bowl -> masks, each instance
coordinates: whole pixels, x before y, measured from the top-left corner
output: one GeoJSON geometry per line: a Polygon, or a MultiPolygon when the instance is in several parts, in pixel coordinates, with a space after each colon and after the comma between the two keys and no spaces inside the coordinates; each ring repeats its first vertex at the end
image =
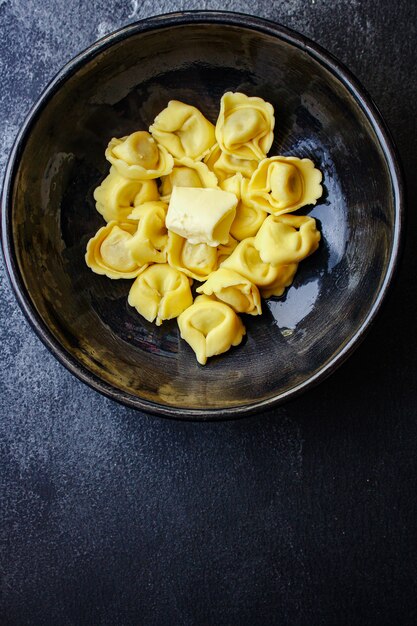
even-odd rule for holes
{"type": "Polygon", "coordinates": [[[399,251],[402,216],[402,187],[397,157],[386,129],[374,105],[349,72],[320,47],[293,31],[251,16],[224,12],[187,12],[156,17],[128,26],[99,41],[64,67],[35,104],[17,138],[7,167],[2,198],[2,244],[7,267],[17,299],[39,337],[59,360],[80,379],[106,395],[132,407],[170,417],[196,419],[232,418],[276,405],[311,387],[336,369],[359,343],[375,316],[391,282],[399,251]],[[316,206],[303,211],[316,218],[323,236],[319,250],[300,265],[295,281],[283,297],[265,302],[262,318],[246,316],[247,336],[243,344],[199,367],[189,346],[180,339],[175,319],[157,327],[143,319],[126,302],[131,281],[113,281],[90,272],[83,260],[87,241],[104,222],[95,209],[93,191],[108,171],[104,150],[110,138],[146,128],[171,98],[198,106],[210,120],[216,121],[221,94],[230,90],[263,97],[274,105],[276,116],[275,140],[270,153],[311,158],[324,174],[324,194],[316,206]]]}

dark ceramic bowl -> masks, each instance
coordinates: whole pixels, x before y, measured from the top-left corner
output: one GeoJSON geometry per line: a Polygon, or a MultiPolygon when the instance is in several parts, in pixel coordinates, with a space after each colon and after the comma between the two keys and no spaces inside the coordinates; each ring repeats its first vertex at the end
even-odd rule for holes
{"type": "Polygon", "coordinates": [[[398,254],[402,209],[400,177],[394,150],[378,112],[351,75],[328,54],[302,36],[279,26],[247,15],[211,12],[191,12],[151,18],[123,29],[97,43],[66,66],[46,90],[27,119],[17,139],[8,165],[2,201],[2,240],[7,267],[20,305],[44,343],[69,370],[99,391],[130,406],[172,417],[199,419],[231,417],[270,407],[301,392],[328,375],[352,352],[376,314],[390,282],[398,254]],[[323,172],[325,192],[317,206],[307,212],[317,218],[323,235],[319,251],[301,264],[294,283],[283,298],[268,301],[261,318],[246,316],[247,337],[242,345],[200,367],[188,345],[180,339],[175,320],[157,327],[138,316],[126,303],[130,281],[113,281],[92,273],[84,263],[85,244],[103,223],[94,206],[93,191],[108,169],[103,153],[109,138],[147,127],[172,98],[196,105],[215,122],[221,95],[228,89],[262,97],[273,104],[276,114],[275,142],[270,153],[311,157],[323,172]]]}

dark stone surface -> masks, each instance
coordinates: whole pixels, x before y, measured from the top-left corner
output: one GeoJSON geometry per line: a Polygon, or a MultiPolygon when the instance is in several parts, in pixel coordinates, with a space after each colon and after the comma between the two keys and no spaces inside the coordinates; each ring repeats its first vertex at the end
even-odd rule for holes
{"type": "Polygon", "coordinates": [[[77,381],[55,361],[32,333],[17,306],[1,265],[0,432],[1,459],[0,478],[1,588],[0,623],[6,625],[224,624],[337,625],[409,625],[417,623],[416,497],[417,441],[416,219],[413,209],[417,193],[415,145],[416,26],[417,6],[412,0],[376,3],[370,0],[248,2],[244,1],[201,2],[82,2],[0,0],[0,109],[2,170],[15,133],[32,103],[62,64],[102,34],[136,19],[174,9],[217,8],[247,11],[274,19],[313,38],[347,64],[370,92],[388,123],[401,154],[408,184],[409,208],[406,247],[397,282],[367,339],[347,363],[317,389],[273,412],[235,422],[199,424],[172,422],[141,414],[112,403],[77,381]]]}

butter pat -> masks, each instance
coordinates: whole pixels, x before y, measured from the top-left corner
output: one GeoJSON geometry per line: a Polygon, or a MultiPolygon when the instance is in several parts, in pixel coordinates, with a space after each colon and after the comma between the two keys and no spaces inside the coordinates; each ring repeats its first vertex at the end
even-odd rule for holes
{"type": "Polygon", "coordinates": [[[213,247],[228,243],[230,228],[235,216],[238,199],[234,193],[212,188],[202,188],[180,187],[174,186],[169,204],[166,220],[166,228],[186,239],[192,244],[204,243],[213,247]]]}

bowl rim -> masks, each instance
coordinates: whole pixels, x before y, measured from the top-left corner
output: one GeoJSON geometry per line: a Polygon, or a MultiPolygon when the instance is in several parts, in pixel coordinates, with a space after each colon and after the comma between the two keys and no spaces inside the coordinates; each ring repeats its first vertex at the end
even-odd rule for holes
{"type": "Polygon", "coordinates": [[[98,40],[66,63],[45,88],[27,115],[16,137],[6,166],[1,199],[1,241],[6,270],[16,298],[26,318],[40,339],[58,361],[80,380],[102,394],[131,408],[169,418],[196,421],[206,421],[232,419],[271,409],[297,396],[321,382],[341,366],[363,340],[384,301],[396,271],[404,240],[404,210],[405,194],[402,169],[398,153],[390,133],[377,107],[367,92],[348,68],[325,49],[300,33],[273,21],[243,13],[212,10],[191,10],[152,16],[122,27],[98,40]],[[113,45],[135,34],[189,24],[222,24],[268,34],[306,52],[335,76],[350,93],[363,111],[375,133],[386,160],[391,179],[395,213],[395,219],[390,258],[378,293],[362,325],[336,355],[326,363],[311,377],[294,387],[270,398],[232,407],[198,409],[161,404],[140,398],[121,390],[106,382],[92,372],[65,349],[51,331],[38,312],[27,291],[19,269],[13,240],[12,221],[12,197],[15,177],[30,131],[43,109],[62,84],[87,62],[113,45]]]}

